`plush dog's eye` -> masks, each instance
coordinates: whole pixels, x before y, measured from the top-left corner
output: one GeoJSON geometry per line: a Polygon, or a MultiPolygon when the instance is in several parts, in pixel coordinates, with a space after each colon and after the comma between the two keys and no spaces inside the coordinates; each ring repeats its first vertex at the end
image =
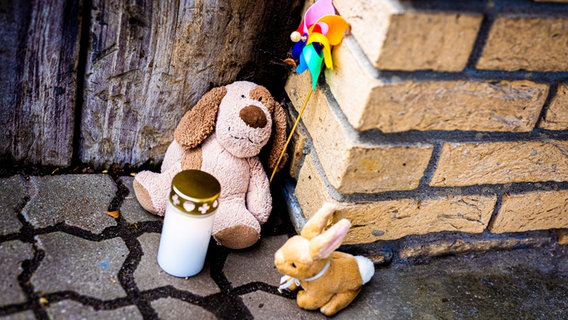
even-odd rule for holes
{"type": "Polygon", "coordinates": [[[258,101],[261,102],[262,102],[262,97],[258,98],[258,101]]]}
{"type": "Polygon", "coordinates": [[[241,98],[246,98],[246,96],[245,95],[241,95],[241,98]]]}
{"type": "Polygon", "coordinates": [[[293,261],[291,265],[293,268],[296,268],[296,265],[293,261]]]}

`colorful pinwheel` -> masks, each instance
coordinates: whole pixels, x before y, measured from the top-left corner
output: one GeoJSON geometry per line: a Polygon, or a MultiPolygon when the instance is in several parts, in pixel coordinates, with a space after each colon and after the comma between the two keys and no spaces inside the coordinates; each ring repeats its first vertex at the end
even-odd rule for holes
{"type": "Polygon", "coordinates": [[[299,62],[296,71],[298,73],[302,73],[308,68],[312,78],[312,90],[315,90],[318,78],[322,68],[322,62],[328,69],[333,69],[333,63],[331,53],[331,47],[337,45],[342,41],[345,30],[349,27],[345,19],[336,14],[331,0],[319,0],[308,8],[298,29],[291,34],[291,40],[297,43],[292,50],[292,57],[299,62]]]}
{"type": "Polygon", "coordinates": [[[296,31],[292,32],[290,37],[292,41],[296,43],[292,50],[292,55],[294,60],[299,61],[295,71],[302,74],[305,70],[309,70],[312,78],[312,86],[301,108],[283,149],[277,161],[277,163],[270,177],[270,183],[272,181],[284,154],[297,126],[312,93],[316,88],[318,79],[324,63],[327,68],[333,69],[333,63],[331,53],[331,47],[337,45],[342,41],[345,31],[348,27],[346,20],[336,14],[331,0],[318,0],[313,5],[308,8],[300,25],[296,31]]]}

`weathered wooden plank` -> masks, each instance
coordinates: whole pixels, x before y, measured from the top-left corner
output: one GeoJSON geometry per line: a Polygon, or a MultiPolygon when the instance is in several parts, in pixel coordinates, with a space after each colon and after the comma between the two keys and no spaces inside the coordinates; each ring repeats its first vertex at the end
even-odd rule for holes
{"type": "Polygon", "coordinates": [[[2,158],[26,163],[67,166],[71,163],[76,95],[76,71],[79,47],[79,0],[55,1],[42,1],[38,0],[18,1],[2,1],[0,8],[0,32],[2,40],[0,46],[0,124],[3,129],[0,138],[0,154],[2,158]]]}
{"type": "Polygon", "coordinates": [[[97,166],[105,166],[111,163],[139,165],[149,160],[160,161],[173,137],[173,131],[182,115],[197,102],[201,95],[214,85],[221,85],[234,81],[239,77],[257,81],[254,63],[263,59],[258,52],[258,43],[266,45],[274,34],[265,34],[268,25],[270,31],[277,29],[274,25],[290,28],[273,41],[282,43],[291,29],[287,13],[280,10],[298,7],[301,1],[285,1],[281,2],[248,0],[221,0],[217,1],[187,0],[143,1],[93,0],[91,19],[91,45],[89,50],[81,128],[81,161],[97,166]],[[276,14],[277,9],[283,18],[279,20],[273,19],[276,14]]]}

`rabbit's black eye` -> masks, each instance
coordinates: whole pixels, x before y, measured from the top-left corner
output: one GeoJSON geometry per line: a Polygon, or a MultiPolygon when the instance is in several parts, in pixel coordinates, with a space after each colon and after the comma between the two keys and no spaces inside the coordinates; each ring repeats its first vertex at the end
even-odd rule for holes
{"type": "Polygon", "coordinates": [[[292,263],[292,267],[295,268],[296,268],[296,264],[294,263],[292,263]]]}

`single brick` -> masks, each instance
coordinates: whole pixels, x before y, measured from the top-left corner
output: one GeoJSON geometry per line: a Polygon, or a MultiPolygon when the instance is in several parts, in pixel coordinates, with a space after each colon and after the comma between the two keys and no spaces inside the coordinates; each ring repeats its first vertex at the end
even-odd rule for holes
{"type": "Polygon", "coordinates": [[[518,194],[507,194],[503,196],[501,207],[493,222],[490,225],[489,230],[494,233],[518,232],[538,230],[568,228],[568,190],[563,190],[559,191],[541,191],[518,194]]]}
{"type": "Polygon", "coordinates": [[[568,130],[568,84],[564,84],[559,86],[557,92],[539,125],[540,128],[551,130],[568,130]]]}
{"type": "MultiPolygon", "coordinates": [[[[396,190],[411,190],[417,187],[429,162],[434,146],[425,144],[403,145],[391,145],[364,143],[359,140],[355,131],[333,111],[325,92],[318,88],[312,95],[308,104],[305,109],[302,119],[312,138],[314,147],[318,154],[323,167],[330,182],[340,193],[371,193],[396,190]]],[[[286,86],[287,93],[295,107],[299,109],[307,93],[308,87],[303,86],[303,80],[310,75],[306,74],[299,75],[295,74],[290,77],[286,86]]]]}
{"type": "Polygon", "coordinates": [[[353,225],[344,243],[352,244],[359,243],[368,243],[380,240],[397,239],[408,235],[447,231],[454,231],[472,233],[481,233],[486,228],[492,213],[496,200],[496,195],[485,196],[481,195],[453,195],[422,199],[414,199],[410,198],[366,203],[344,202],[338,202],[330,196],[325,181],[313,162],[313,156],[309,154],[301,170],[295,193],[306,218],[311,217],[326,201],[337,204],[339,208],[335,215],[336,220],[343,218],[349,219],[353,225]]]}
{"type": "Polygon", "coordinates": [[[514,71],[521,70],[540,71],[544,72],[555,71],[568,71],[568,20],[564,18],[520,17],[503,16],[497,18],[491,28],[487,41],[477,65],[477,69],[500,70],[514,71]]]}
{"type": "Polygon", "coordinates": [[[392,1],[383,1],[363,0],[359,1],[341,0],[335,0],[334,4],[339,14],[349,22],[352,34],[375,67],[387,70],[415,70],[458,71],[464,69],[468,60],[480,26],[482,18],[481,14],[469,13],[443,12],[426,12],[416,11],[410,4],[398,0],[392,1]]]}
{"type": "MultiPolygon", "coordinates": [[[[352,44],[352,40],[347,38],[342,45],[336,47],[333,53],[336,64],[334,70],[326,70],[326,80],[335,98],[352,126],[356,129],[362,131],[376,128],[385,133],[400,132],[412,130],[426,131],[431,130],[446,130],[520,132],[529,132],[534,128],[548,92],[548,86],[525,80],[515,81],[450,80],[438,81],[429,80],[419,81],[401,81],[382,78],[370,68],[358,57],[357,50],[352,44]]],[[[307,82],[300,85],[307,87],[307,82]]]]}
{"type": "Polygon", "coordinates": [[[462,186],[482,184],[503,184],[515,182],[562,181],[568,181],[568,141],[550,140],[544,142],[540,141],[524,142],[464,143],[447,143],[443,146],[437,167],[430,185],[435,186],[462,186]]]}

